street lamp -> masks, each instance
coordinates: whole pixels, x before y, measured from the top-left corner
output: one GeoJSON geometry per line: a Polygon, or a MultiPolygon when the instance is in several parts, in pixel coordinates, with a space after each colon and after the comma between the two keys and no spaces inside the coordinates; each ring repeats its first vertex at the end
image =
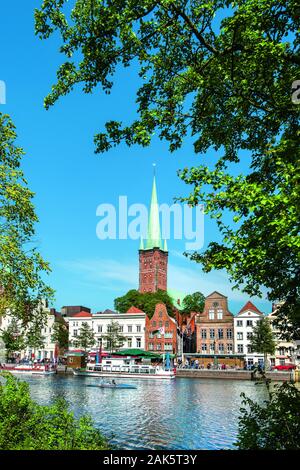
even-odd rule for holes
{"type": "Polygon", "coordinates": [[[218,363],[216,355],[216,343],[215,339],[213,343],[214,355],[214,367],[217,368],[218,363]]]}

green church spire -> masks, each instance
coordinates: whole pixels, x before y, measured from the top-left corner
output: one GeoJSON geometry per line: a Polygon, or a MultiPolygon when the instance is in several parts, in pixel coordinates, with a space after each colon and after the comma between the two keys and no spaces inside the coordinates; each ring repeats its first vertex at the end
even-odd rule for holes
{"type": "Polygon", "coordinates": [[[157,197],[156,183],[154,174],[153,183],[150,210],[148,226],[148,236],[146,245],[146,249],[158,248],[162,249],[162,244],[160,232],[159,209],[157,197]]]}

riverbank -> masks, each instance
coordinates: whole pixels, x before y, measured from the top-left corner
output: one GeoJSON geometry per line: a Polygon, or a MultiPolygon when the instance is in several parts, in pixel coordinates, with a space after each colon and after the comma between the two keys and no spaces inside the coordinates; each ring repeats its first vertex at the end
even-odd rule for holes
{"type": "MultiPolygon", "coordinates": [[[[176,372],[176,378],[191,378],[214,379],[241,380],[256,380],[252,375],[252,371],[238,370],[229,370],[231,369],[223,370],[199,369],[178,369],[176,372]]],[[[291,372],[287,371],[270,371],[266,373],[266,377],[273,381],[290,381],[292,378],[291,372]]]]}

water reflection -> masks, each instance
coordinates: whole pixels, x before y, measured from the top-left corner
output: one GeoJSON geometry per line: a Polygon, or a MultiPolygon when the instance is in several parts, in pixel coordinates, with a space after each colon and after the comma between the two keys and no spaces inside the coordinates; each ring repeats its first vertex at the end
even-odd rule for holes
{"type": "Polygon", "coordinates": [[[81,377],[61,376],[51,377],[30,377],[26,378],[30,385],[32,397],[42,404],[46,404],[52,401],[55,397],[64,396],[70,404],[76,415],[87,413],[91,414],[96,424],[115,446],[125,449],[231,449],[237,433],[237,419],[241,402],[240,394],[244,392],[247,396],[260,402],[268,398],[265,385],[256,386],[253,382],[239,381],[192,379],[177,379],[171,382],[145,380],[135,381],[137,389],[122,390],[100,389],[93,387],[86,387],[87,384],[97,383],[97,379],[81,377]]]}

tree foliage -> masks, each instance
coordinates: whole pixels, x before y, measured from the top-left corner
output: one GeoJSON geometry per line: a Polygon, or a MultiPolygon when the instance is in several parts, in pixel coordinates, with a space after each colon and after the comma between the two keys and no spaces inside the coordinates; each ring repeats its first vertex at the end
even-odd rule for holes
{"type": "Polygon", "coordinates": [[[243,406],[239,420],[239,431],[236,445],[241,450],[293,450],[300,449],[300,391],[293,385],[286,382],[281,385],[275,385],[273,390],[270,394],[270,400],[266,402],[262,406],[242,394],[243,398],[243,406]]]}
{"type": "Polygon", "coordinates": [[[115,299],[114,304],[116,310],[122,313],[127,312],[130,307],[134,306],[139,309],[146,313],[149,318],[153,318],[152,317],[155,311],[155,308],[158,303],[162,303],[166,306],[169,316],[174,317],[174,308],[173,303],[171,298],[166,291],[160,290],[156,292],[150,292],[142,293],[137,290],[132,289],[123,296],[115,299]]]}
{"type": "Polygon", "coordinates": [[[80,347],[85,351],[86,351],[92,347],[93,347],[96,341],[95,339],[95,335],[93,329],[89,326],[87,322],[82,322],[80,329],[79,335],[73,340],[73,345],[76,347],[80,347]]]}
{"type": "Polygon", "coordinates": [[[69,332],[68,327],[64,322],[60,321],[55,321],[53,325],[52,333],[51,337],[51,341],[57,344],[60,350],[66,350],[68,349],[69,337],[69,332]]]}
{"type": "Polygon", "coordinates": [[[260,320],[257,323],[253,328],[251,338],[249,344],[252,350],[258,353],[264,354],[264,369],[266,369],[267,353],[272,355],[275,353],[275,349],[276,345],[274,335],[272,331],[270,323],[268,319],[264,317],[260,320]]]}
{"type": "Polygon", "coordinates": [[[7,360],[12,357],[14,353],[22,351],[25,347],[26,342],[25,341],[24,335],[21,331],[17,321],[14,317],[9,324],[6,329],[0,329],[0,336],[4,344],[6,351],[6,358],[7,360]]]}
{"type": "Polygon", "coordinates": [[[269,300],[283,300],[282,315],[291,319],[290,333],[300,333],[299,288],[300,284],[299,225],[300,195],[299,121],[300,107],[292,102],[292,84],[299,76],[300,9],[298,0],[209,0],[204,3],[197,0],[117,0],[112,3],[101,0],[73,0],[71,13],[66,14],[64,0],[44,0],[40,9],[35,12],[36,34],[45,39],[58,30],[62,39],[60,51],[66,58],[57,73],[57,82],[45,100],[46,109],[58,99],[71,91],[75,85],[82,84],[84,93],[90,93],[99,85],[105,93],[110,93],[118,67],[134,65],[132,69],[138,73],[140,85],[136,97],[137,118],[131,123],[112,120],[106,123],[105,130],[95,136],[96,153],[106,151],[122,142],[147,146],[155,135],[168,143],[170,152],[180,148],[188,136],[193,139],[195,152],[212,154],[208,164],[189,169],[185,167],[179,174],[183,181],[192,186],[191,195],[182,199],[193,206],[204,201],[207,213],[216,220],[223,238],[221,243],[212,242],[203,254],[193,253],[190,258],[203,264],[203,270],[226,269],[235,285],[251,296],[261,295],[263,286],[267,288],[269,300]],[[239,174],[236,166],[245,155],[242,150],[251,152],[248,174],[239,174]],[[217,160],[212,150],[219,151],[217,160]]]}
{"type": "Polygon", "coordinates": [[[69,409],[67,402],[62,398],[57,398],[55,402],[48,406],[40,406],[30,398],[29,386],[26,382],[18,380],[7,372],[1,374],[5,379],[5,383],[0,382],[0,450],[104,450],[109,448],[108,443],[97,428],[95,428],[91,417],[87,415],[82,416],[77,420],[73,413],[69,409]]]}
{"type": "Polygon", "coordinates": [[[204,308],[205,303],[205,299],[204,295],[200,292],[195,292],[195,293],[187,295],[183,300],[183,313],[185,314],[189,314],[192,312],[202,313],[204,308]]]}
{"type": "Polygon", "coordinates": [[[33,194],[28,188],[21,166],[21,159],[24,153],[22,149],[16,146],[16,133],[15,128],[9,116],[0,113],[0,316],[9,313],[17,319],[21,320],[24,326],[37,317],[44,318],[43,300],[52,298],[53,291],[42,281],[42,275],[50,271],[49,265],[42,258],[33,244],[34,226],[38,219],[35,213],[32,201],[33,194]]]}
{"type": "Polygon", "coordinates": [[[126,337],[120,334],[120,326],[118,322],[112,320],[108,326],[108,329],[107,334],[102,336],[102,338],[106,340],[107,344],[107,348],[111,353],[116,351],[123,346],[124,342],[126,341],[126,337]]]}

